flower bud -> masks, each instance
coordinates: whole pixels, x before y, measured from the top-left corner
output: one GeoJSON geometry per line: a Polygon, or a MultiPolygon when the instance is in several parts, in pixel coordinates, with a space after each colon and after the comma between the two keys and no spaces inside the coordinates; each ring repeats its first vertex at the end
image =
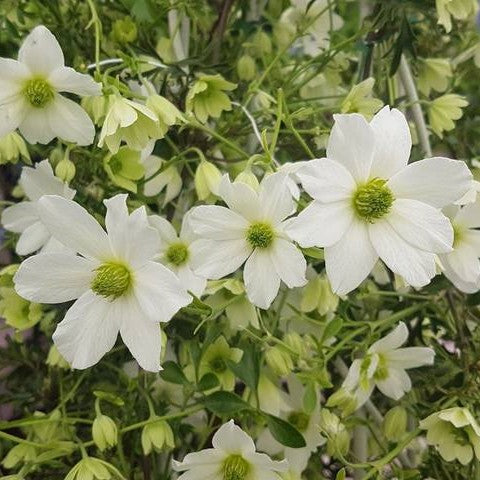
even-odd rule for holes
{"type": "Polygon", "coordinates": [[[383,422],[382,429],[383,427],[383,432],[387,440],[394,442],[398,441],[405,434],[407,427],[407,412],[403,407],[397,406],[388,411],[385,416],[383,422]]]}
{"type": "Polygon", "coordinates": [[[285,376],[292,372],[294,367],[292,359],[290,355],[282,349],[276,346],[268,349],[265,356],[267,364],[274,372],[276,374],[280,376],[285,376]]]}
{"type": "Polygon", "coordinates": [[[254,174],[248,166],[247,168],[237,175],[234,181],[235,182],[240,182],[244,183],[248,185],[255,190],[258,190],[259,184],[257,177],[254,174]]]}
{"type": "Polygon", "coordinates": [[[117,443],[118,436],[118,432],[117,427],[114,421],[109,417],[100,413],[95,419],[93,423],[92,430],[92,436],[94,441],[98,448],[102,451],[106,450],[108,448],[114,447],[117,443]]]}
{"type": "Polygon", "coordinates": [[[55,345],[52,345],[47,356],[46,363],[48,366],[53,367],[64,369],[70,369],[70,365],[69,364],[63,357],[60,353],[55,345]]]}
{"type": "Polygon", "coordinates": [[[237,61],[237,72],[238,76],[241,80],[248,81],[252,80],[256,75],[256,71],[257,73],[255,61],[250,55],[244,55],[237,61]]]}
{"type": "Polygon", "coordinates": [[[128,16],[123,19],[119,19],[114,22],[112,32],[113,37],[117,42],[125,44],[135,42],[138,33],[136,23],[132,21],[128,16]]]}
{"type": "Polygon", "coordinates": [[[17,163],[22,156],[25,162],[31,164],[30,157],[27,147],[23,139],[20,135],[15,132],[11,132],[5,136],[0,139],[0,164],[13,163],[17,163]]]}
{"type": "Polygon", "coordinates": [[[29,445],[21,444],[17,444],[11,449],[9,451],[2,461],[2,465],[7,469],[14,468],[18,463],[33,462],[37,455],[35,447],[29,445]]]}
{"type": "Polygon", "coordinates": [[[306,356],[305,340],[296,332],[289,332],[284,336],[283,341],[296,353],[301,357],[306,356]]]}
{"type": "Polygon", "coordinates": [[[211,194],[218,195],[218,187],[222,177],[221,173],[217,167],[213,163],[203,160],[197,168],[195,174],[194,182],[198,198],[202,201],[207,199],[211,194]]]}
{"type": "Polygon", "coordinates": [[[357,401],[354,395],[349,392],[343,388],[341,388],[328,398],[326,405],[329,407],[337,407],[341,409],[344,416],[346,416],[354,412],[357,408],[357,401]]]}
{"type": "Polygon", "coordinates": [[[256,54],[261,56],[270,54],[272,50],[272,43],[270,37],[265,31],[259,30],[253,35],[252,40],[252,45],[254,49],[256,54]]]}
{"type": "Polygon", "coordinates": [[[174,448],[175,445],[173,433],[171,428],[167,421],[159,420],[148,424],[143,429],[141,439],[142,447],[145,455],[148,455],[152,450],[152,448],[158,451],[174,448]]]}
{"type": "Polygon", "coordinates": [[[66,477],[70,480],[109,480],[117,477],[118,472],[112,464],[94,457],[84,457],[70,470],[66,477]]]}
{"type": "Polygon", "coordinates": [[[65,182],[69,183],[74,177],[76,172],[76,168],[73,162],[67,158],[63,158],[57,165],[55,169],[55,175],[59,178],[65,182]]]}

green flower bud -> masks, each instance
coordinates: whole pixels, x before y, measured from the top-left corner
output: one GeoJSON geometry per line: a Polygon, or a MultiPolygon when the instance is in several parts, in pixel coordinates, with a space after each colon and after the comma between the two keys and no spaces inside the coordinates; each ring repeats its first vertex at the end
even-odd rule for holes
{"type": "Polygon", "coordinates": [[[250,55],[244,55],[240,57],[237,63],[237,68],[236,66],[238,76],[240,80],[247,81],[251,81],[256,75],[257,71],[255,61],[250,55]]]}
{"type": "Polygon", "coordinates": [[[326,405],[328,407],[337,407],[341,409],[344,416],[347,416],[352,413],[357,409],[357,402],[355,396],[346,390],[341,388],[328,398],[326,405]]]}
{"type": "Polygon", "coordinates": [[[13,468],[20,463],[33,462],[37,455],[35,447],[28,445],[22,444],[18,444],[11,449],[9,451],[2,461],[2,465],[7,469],[13,468]]]}
{"type": "Polygon", "coordinates": [[[163,420],[158,420],[147,424],[143,429],[141,436],[141,441],[144,454],[147,455],[151,453],[152,449],[159,451],[169,449],[173,449],[175,446],[174,436],[171,428],[168,422],[163,420]]]}
{"type": "Polygon", "coordinates": [[[214,164],[204,160],[200,164],[196,169],[194,181],[197,195],[200,201],[205,201],[211,194],[216,195],[218,194],[218,187],[222,177],[221,173],[217,167],[214,164]]]}
{"type": "Polygon", "coordinates": [[[123,19],[119,19],[114,22],[113,26],[112,33],[114,40],[122,44],[131,43],[135,41],[137,37],[137,27],[136,23],[132,21],[128,16],[123,19]]]}
{"type": "Polygon", "coordinates": [[[70,369],[70,365],[69,364],[63,357],[60,353],[55,345],[52,345],[47,356],[46,364],[50,366],[50,367],[54,367],[64,369],[70,369]]]}
{"type": "Polygon", "coordinates": [[[275,346],[268,349],[265,355],[266,362],[269,367],[274,371],[274,373],[280,376],[285,376],[292,372],[294,367],[293,361],[290,355],[285,351],[277,346],[275,346]]]}
{"type": "Polygon", "coordinates": [[[384,434],[388,441],[396,442],[400,440],[405,433],[407,428],[407,411],[403,407],[397,406],[388,411],[385,416],[383,422],[382,426],[384,434]]]}
{"type": "Polygon", "coordinates": [[[92,437],[94,441],[98,448],[102,451],[107,450],[105,449],[113,447],[117,444],[118,436],[118,432],[117,427],[114,421],[109,417],[100,413],[95,419],[92,426],[92,437]]]}
{"type": "Polygon", "coordinates": [[[254,173],[253,173],[249,167],[248,166],[245,170],[238,174],[235,179],[234,182],[241,182],[246,184],[253,188],[255,190],[257,190],[259,186],[259,183],[257,178],[254,173]]]}
{"type": "Polygon", "coordinates": [[[64,157],[57,165],[55,169],[55,175],[59,178],[65,182],[69,183],[74,177],[76,172],[76,168],[74,163],[70,160],[64,157]]]}
{"type": "Polygon", "coordinates": [[[253,35],[252,40],[252,46],[256,54],[260,56],[269,55],[272,51],[272,43],[270,37],[265,31],[259,30],[253,35]]]}
{"type": "Polygon", "coordinates": [[[109,463],[94,457],[84,457],[71,469],[65,478],[65,480],[109,480],[115,478],[123,478],[118,470],[114,466],[109,463]]]}
{"type": "Polygon", "coordinates": [[[30,156],[26,145],[23,139],[20,135],[15,132],[12,132],[1,138],[0,139],[0,165],[8,163],[17,163],[21,156],[26,163],[31,164],[30,156]]]}
{"type": "Polygon", "coordinates": [[[301,357],[305,357],[307,352],[305,339],[300,336],[297,332],[289,332],[284,336],[283,341],[295,352],[301,357]]]}

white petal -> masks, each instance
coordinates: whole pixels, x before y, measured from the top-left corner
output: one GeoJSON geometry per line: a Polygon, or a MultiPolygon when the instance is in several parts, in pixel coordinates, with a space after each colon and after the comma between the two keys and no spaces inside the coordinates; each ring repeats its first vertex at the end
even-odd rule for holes
{"type": "Polygon", "coordinates": [[[97,264],[78,256],[59,253],[43,253],[30,257],[23,261],[14,277],[15,289],[19,295],[31,301],[41,303],[63,303],[80,297],[90,286],[97,264]]]}
{"type": "Polygon", "coordinates": [[[369,275],[376,263],[378,256],[373,247],[368,234],[368,230],[366,224],[355,218],[354,218],[349,228],[345,234],[337,243],[332,246],[325,248],[325,261],[327,274],[334,292],[342,295],[348,293],[360,285],[361,282],[369,275]]]}
{"type": "Polygon", "coordinates": [[[468,228],[480,228],[480,198],[476,202],[467,205],[460,209],[455,217],[455,223],[458,223],[468,228]]]}
{"type": "Polygon", "coordinates": [[[360,372],[362,364],[362,359],[355,359],[352,363],[345,378],[343,382],[342,387],[349,391],[352,391],[358,386],[360,378],[360,372]]]}
{"type": "Polygon", "coordinates": [[[375,145],[375,137],[373,129],[367,122],[363,116],[359,114],[338,114],[334,116],[335,123],[331,131],[327,147],[327,158],[334,160],[346,167],[356,181],[364,181],[368,179],[370,175],[370,171],[375,145]]]}
{"type": "Polygon", "coordinates": [[[426,365],[433,365],[435,353],[431,348],[423,347],[409,347],[405,348],[400,348],[388,353],[388,362],[393,368],[406,369],[417,368],[426,365]]]}
{"type": "Polygon", "coordinates": [[[64,66],[64,58],[62,50],[55,36],[44,26],[41,25],[34,28],[31,33],[27,36],[19,50],[18,56],[18,60],[22,63],[26,64],[32,73],[47,75],[54,70],[60,67],[64,66]]]}
{"type": "Polygon", "coordinates": [[[276,225],[294,212],[296,208],[295,204],[287,183],[288,177],[282,173],[275,173],[265,177],[260,184],[258,198],[261,214],[261,220],[269,221],[276,225]]]}
{"type": "Polygon", "coordinates": [[[371,176],[383,179],[388,179],[407,165],[409,159],[412,144],[409,126],[403,113],[394,108],[392,109],[387,105],[376,114],[371,121],[370,124],[375,134],[375,151],[373,157],[371,172],[371,176]]]}
{"type": "Polygon", "coordinates": [[[331,246],[340,240],[350,226],[353,218],[353,210],[349,202],[341,201],[323,204],[317,201],[313,201],[310,205],[305,208],[299,215],[286,222],[285,233],[300,245],[305,248],[314,246],[325,247],[331,246]]]}
{"type": "Polygon", "coordinates": [[[418,200],[438,208],[441,208],[454,202],[463,196],[470,188],[472,179],[472,175],[464,161],[453,160],[441,157],[435,157],[412,163],[397,173],[387,182],[387,186],[392,190],[396,198],[406,198],[418,200]]]}
{"type": "Polygon", "coordinates": [[[96,295],[92,291],[88,291],[79,298],[68,311],[63,321],[59,323],[53,335],[54,343],[63,357],[70,363],[73,368],[84,369],[95,365],[114,345],[119,331],[119,312],[115,306],[115,302],[110,302],[96,295]]]}
{"type": "Polygon", "coordinates": [[[119,194],[103,202],[107,205],[106,224],[109,239],[112,251],[116,257],[125,261],[133,268],[138,268],[154,258],[158,252],[160,247],[160,240],[157,230],[150,226],[146,212],[144,207],[138,208],[129,215],[126,204],[127,194],[119,194]]]}
{"type": "Polygon", "coordinates": [[[411,389],[411,381],[408,375],[404,370],[398,369],[389,369],[387,379],[376,382],[377,386],[382,393],[387,396],[395,400],[399,400],[403,395],[411,389]]]}
{"type": "MultiPolygon", "coordinates": [[[[3,137],[19,128],[26,116],[27,112],[27,108],[25,103],[22,98],[17,96],[18,98],[14,99],[9,103],[0,107],[0,138],[3,137]]],[[[29,142],[32,143],[37,143],[35,142],[29,142]]],[[[25,137],[27,140],[29,139],[25,137]]]]}
{"type": "Polygon", "coordinates": [[[59,92],[67,92],[76,94],[82,96],[93,96],[100,95],[102,88],[100,83],[95,82],[90,75],[83,74],[76,72],[73,68],[67,67],[60,67],[51,73],[48,79],[49,83],[59,92]]]}
{"type": "Polygon", "coordinates": [[[247,221],[242,216],[227,208],[219,206],[200,206],[194,208],[190,214],[190,223],[193,230],[199,236],[216,240],[237,240],[246,238],[246,231],[249,225],[247,221]]]}
{"type": "Polygon", "coordinates": [[[187,290],[192,292],[195,296],[200,297],[203,293],[206,287],[207,281],[206,279],[193,273],[193,272],[189,265],[186,264],[179,267],[175,272],[179,279],[182,286],[187,290]]]}
{"type": "Polygon", "coordinates": [[[15,60],[6,58],[0,58],[0,69],[1,73],[0,82],[0,104],[4,105],[9,103],[22,91],[25,80],[31,75],[27,67],[21,63],[15,60]]]}
{"type": "Polygon", "coordinates": [[[400,322],[396,328],[387,335],[374,343],[368,350],[369,353],[378,353],[385,352],[397,349],[406,342],[409,333],[408,329],[404,323],[400,322]]]}
{"type": "Polygon", "coordinates": [[[447,255],[442,256],[441,260],[445,267],[446,267],[445,272],[448,278],[449,271],[453,271],[454,275],[463,281],[463,282],[475,284],[480,280],[480,263],[478,259],[478,254],[471,246],[464,242],[461,242],[452,252],[447,255]]]}
{"type": "Polygon", "coordinates": [[[60,95],[56,94],[52,103],[47,110],[48,119],[52,132],[58,137],[68,142],[76,143],[81,146],[86,146],[92,144],[95,134],[95,128],[91,119],[82,107],[73,101],[60,95]]]}
{"type": "Polygon", "coordinates": [[[8,207],[2,212],[1,219],[1,223],[6,230],[18,233],[22,232],[31,225],[40,219],[37,214],[35,206],[32,202],[22,202],[8,207]]]}
{"type": "Polygon", "coordinates": [[[41,198],[38,202],[38,212],[41,219],[52,235],[64,245],[81,254],[88,258],[101,259],[105,260],[112,256],[109,241],[105,232],[93,216],[90,215],[85,209],[75,202],[58,196],[47,195],[41,198]]]}
{"type": "Polygon", "coordinates": [[[50,237],[50,233],[43,224],[39,220],[28,227],[21,235],[17,243],[16,248],[16,253],[19,255],[28,255],[37,251],[43,247],[50,237]]]}
{"type": "Polygon", "coordinates": [[[393,202],[391,213],[386,217],[388,222],[399,235],[413,246],[434,253],[443,253],[452,251],[453,237],[453,228],[448,218],[437,209],[425,203],[415,200],[399,199],[393,202]]]}
{"type": "Polygon", "coordinates": [[[134,294],[138,301],[140,307],[151,321],[158,322],[166,322],[182,308],[191,303],[191,297],[174,273],[164,266],[155,262],[149,262],[144,266],[135,272],[134,294]]]}
{"type": "Polygon", "coordinates": [[[355,181],[350,173],[345,166],[336,161],[325,158],[310,161],[297,172],[297,176],[300,180],[305,191],[313,198],[322,202],[335,202],[351,198],[356,187],[355,181]]]}
{"type": "Polygon", "coordinates": [[[212,442],[213,447],[228,453],[246,454],[255,452],[255,445],[251,437],[235,424],[233,420],[230,420],[219,428],[213,437],[212,442]]]}
{"type": "Polygon", "coordinates": [[[210,449],[205,449],[198,452],[190,453],[185,456],[182,462],[174,461],[172,462],[173,470],[178,471],[182,471],[187,470],[193,468],[206,466],[214,464],[219,464],[226,458],[223,452],[213,448],[208,448],[210,449]]]}
{"type": "Polygon", "coordinates": [[[218,193],[228,206],[232,210],[242,216],[242,217],[251,221],[255,221],[258,217],[260,213],[258,194],[248,185],[242,182],[230,182],[228,175],[224,175],[219,185],[219,189],[218,193]]]}
{"type": "Polygon", "coordinates": [[[268,309],[271,304],[277,295],[280,285],[280,278],[274,266],[270,255],[267,251],[256,248],[245,264],[243,277],[248,298],[253,304],[260,308],[268,309]]]}
{"type": "Polygon", "coordinates": [[[122,301],[122,310],[121,315],[122,321],[120,329],[120,333],[123,341],[140,366],[145,370],[157,373],[160,369],[161,339],[161,334],[159,324],[146,317],[137,300],[134,296],[122,301]]]}
{"type": "Polygon", "coordinates": [[[218,241],[207,239],[201,239],[193,242],[189,248],[191,255],[191,267],[195,274],[210,279],[219,279],[237,270],[243,264],[250,254],[252,249],[244,239],[236,240],[228,240],[218,241]]]}
{"type": "Polygon", "coordinates": [[[179,241],[177,234],[175,230],[169,221],[162,217],[158,215],[149,215],[148,218],[149,224],[158,232],[162,244],[161,247],[163,249],[167,248],[171,244],[179,241]]]}
{"type": "Polygon", "coordinates": [[[387,221],[378,221],[368,227],[371,241],[377,253],[387,266],[394,272],[404,277],[408,284],[416,288],[426,286],[436,274],[435,263],[435,255],[415,247],[403,239],[392,227],[387,221]]]}
{"type": "Polygon", "coordinates": [[[48,115],[49,107],[43,108],[35,108],[28,105],[24,110],[21,121],[18,126],[19,131],[29,143],[34,144],[38,143],[43,144],[47,144],[56,137],[56,133],[52,128],[48,119],[48,115]]]}
{"type": "Polygon", "coordinates": [[[75,194],[75,190],[71,189],[63,182],[59,178],[55,176],[52,168],[48,160],[44,160],[36,164],[34,168],[30,167],[23,167],[19,183],[30,200],[38,200],[44,195],[58,195],[72,200],[75,194]]]}
{"type": "Polygon", "coordinates": [[[305,285],[307,281],[305,275],[307,265],[304,257],[300,250],[292,243],[282,238],[276,238],[269,251],[270,256],[275,269],[278,275],[285,284],[290,288],[299,287],[305,285]]]}

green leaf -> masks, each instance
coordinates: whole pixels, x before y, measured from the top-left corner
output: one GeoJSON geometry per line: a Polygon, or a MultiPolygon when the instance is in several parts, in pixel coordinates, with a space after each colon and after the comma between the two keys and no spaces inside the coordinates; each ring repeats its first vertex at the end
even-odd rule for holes
{"type": "Polygon", "coordinates": [[[337,474],[335,478],[335,480],[345,480],[346,478],[346,473],[345,468],[342,468],[337,474]]]}
{"type": "Polygon", "coordinates": [[[210,395],[205,398],[205,407],[213,413],[219,415],[230,415],[246,409],[250,409],[250,405],[243,400],[237,395],[233,393],[224,391],[219,391],[210,395]]]}
{"type": "Polygon", "coordinates": [[[184,385],[189,383],[182,370],[179,365],[172,361],[167,361],[162,365],[163,369],[160,373],[161,378],[166,381],[170,383],[178,384],[182,384],[184,385]]]}
{"type": "Polygon", "coordinates": [[[200,391],[204,391],[212,389],[218,386],[219,385],[219,381],[215,374],[209,372],[204,375],[200,380],[197,385],[198,390],[200,391]]]}
{"type": "Polygon", "coordinates": [[[192,294],[193,299],[191,303],[187,306],[182,308],[182,312],[199,316],[206,317],[212,314],[212,308],[192,294]]]}
{"type": "Polygon", "coordinates": [[[324,253],[322,249],[315,247],[312,247],[308,248],[303,248],[301,249],[303,254],[312,258],[320,260],[324,260],[324,253]]]}
{"type": "Polygon", "coordinates": [[[323,344],[324,342],[332,337],[334,337],[341,329],[343,325],[343,319],[340,317],[335,317],[335,318],[326,324],[322,337],[321,343],[323,344]]]}
{"type": "Polygon", "coordinates": [[[244,382],[247,387],[253,391],[256,391],[259,379],[260,363],[259,353],[253,344],[247,344],[243,350],[243,355],[241,361],[237,363],[227,360],[227,364],[229,368],[238,378],[244,382]]]}
{"type": "Polygon", "coordinates": [[[284,420],[279,418],[272,415],[266,415],[267,423],[268,427],[274,438],[283,445],[292,448],[302,448],[306,446],[305,440],[301,433],[294,427],[289,423],[284,420]]]}
{"type": "Polygon", "coordinates": [[[309,382],[306,386],[303,398],[303,408],[307,414],[311,414],[314,410],[317,404],[317,396],[314,382],[309,382]]]}
{"type": "Polygon", "coordinates": [[[124,404],[124,400],[120,397],[112,393],[100,390],[94,390],[93,392],[94,396],[102,400],[104,400],[114,405],[119,406],[123,406],[124,404]]]}

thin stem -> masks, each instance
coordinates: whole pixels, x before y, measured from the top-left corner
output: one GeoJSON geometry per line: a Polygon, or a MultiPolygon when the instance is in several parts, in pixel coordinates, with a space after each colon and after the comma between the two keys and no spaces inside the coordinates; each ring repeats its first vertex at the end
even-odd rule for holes
{"type": "Polygon", "coordinates": [[[90,8],[92,17],[90,22],[87,26],[88,29],[93,22],[95,31],[95,63],[96,73],[100,76],[100,50],[101,32],[102,28],[100,20],[93,0],[86,0],[90,8]]]}

